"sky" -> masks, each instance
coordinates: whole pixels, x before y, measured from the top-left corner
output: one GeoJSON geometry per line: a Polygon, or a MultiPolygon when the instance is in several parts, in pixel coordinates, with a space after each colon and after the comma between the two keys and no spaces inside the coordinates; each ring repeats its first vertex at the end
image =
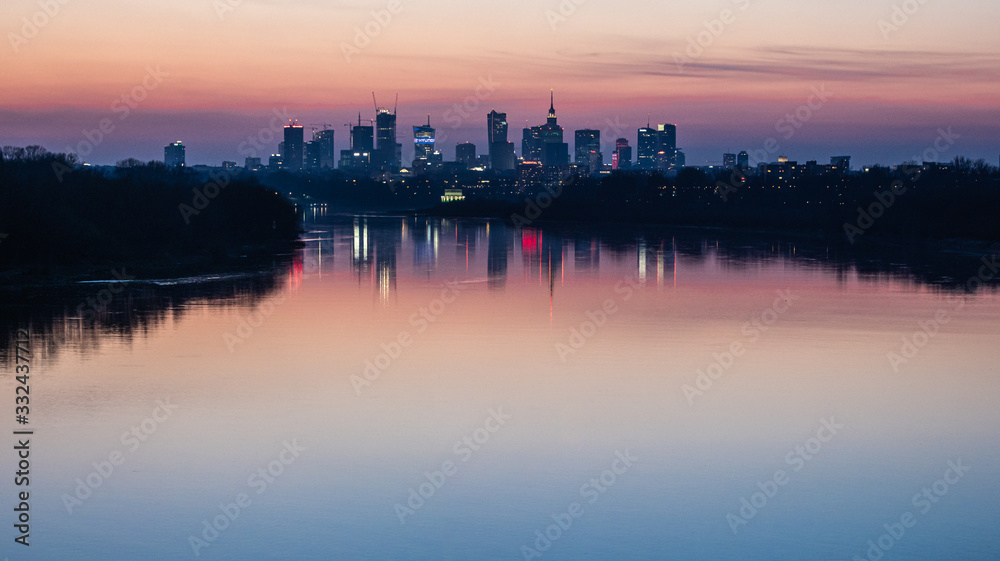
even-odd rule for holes
{"type": "Polygon", "coordinates": [[[486,152],[486,115],[491,109],[506,112],[518,156],[522,127],[544,123],[552,90],[559,121],[571,146],[574,129],[600,128],[607,162],[618,136],[635,145],[637,128],[649,122],[677,124],[677,141],[691,166],[721,162],[723,152],[749,151],[756,162],[788,158],[826,162],[833,155],[851,155],[854,166],[928,159],[945,162],[960,155],[997,164],[1000,153],[1000,3],[983,0],[729,0],[664,2],[660,0],[510,0],[492,3],[475,0],[174,0],[166,3],[131,0],[4,0],[0,8],[0,145],[41,145],[55,152],[73,151],[91,163],[110,164],[127,157],[162,160],[164,145],[180,139],[187,148],[187,165],[222,163],[276,152],[280,126],[293,117],[309,129],[334,128],[338,150],[348,148],[348,122],[374,118],[373,91],[380,105],[392,107],[398,94],[398,128],[406,162],[413,154],[411,126],[431,121],[438,131],[438,149],[452,161],[456,142],[470,141],[486,152]]]}

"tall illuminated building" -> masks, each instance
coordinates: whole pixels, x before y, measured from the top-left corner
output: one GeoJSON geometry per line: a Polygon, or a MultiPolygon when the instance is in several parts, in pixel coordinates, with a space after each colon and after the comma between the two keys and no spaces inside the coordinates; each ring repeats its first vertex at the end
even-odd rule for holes
{"type": "Polygon", "coordinates": [[[330,129],[323,129],[325,130],[315,131],[313,135],[313,142],[317,143],[319,154],[317,163],[317,167],[322,168],[331,168],[335,167],[336,161],[336,155],[334,139],[335,135],[335,131],[330,129]]]}
{"type": "Polygon", "coordinates": [[[522,157],[524,161],[530,161],[541,162],[543,150],[540,125],[535,127],[527,127],[523,129],[522,140],[522,157]]]}
{"type": "Polygon", "coordinates": [[[600,145],[600,131],[592,129],[575,130],[575,157],[574,164],[587,166],[591,174],[597,173],[603,165],[603,156],[600,145]]]}
{"type": "Polygon", "coordinates": [[[470,142],[456,144],[456,161],[464,164],[466,168],[474,167],[477,158],[476,149],[476,145],[470,142]]]}
{"type": "Polygon", "coordinates": [[[749,168],[749,155],[747,151],[741,151],[737,156],[737,166],[742,169],[745,170],[749,168]]]}
{"type": "Polygon", "coordinates": [[[282,153],[282,160],[284,168],[294,171],[299,171],[303,168],[304,156],[304,127],[294,122],[284,127],[284,147],[282,153]]]}
{"type": "Polygon", "coordinates": [[[637,146],[637,166],[639,169],[650,170],[655,169],[656,157],[658,149],[658,134],[656,130],[648,126],[644,127],[638,129],[637,146]]]}
{"type": "Polygon", "coordinates": [[[362,125],[360,112],[358,118],[358,124],[351,127],[350,132],[350,147],[346,150],[341,150],[338,168],[358,172],[365,172],[369,171],[374,148],[374,127],[370,124],[362,125]]]}
{"type": "Polygon", "coordinates": [[[550,92],[550,108],[548,114],[546,123],[538,127],[541,144],[541,160],[544,166],[564,166],[569,164],[568,144],[563,141],[563,129],[557,122],[556,113],[554,107],[554,92],[550,92]]]}
{"type": "Polygon", "coordinates": [[[396,109],[390,110],[376,105],[375,136],[374,157],[381,171],[387,171],[401,168],[401,144],[396,142],[396,109]]]}
{"type": "Polygon", "coordinates": [[[313,140],[305,142],[305,148],[304,152],[305,156],[305,169],[315,170],[320,168],[321,154],[321,146],[319,142],[313,140]]]}
{"type": "Polygon", "coordinates": [[[656,169],[662,171],[666,171],[674,168],[677,164],[676,129],[676,125],[670,124],[661,124],[657,126],[657,138],[656,169]]]}
{"type": "Polygon", "coordinates": [[[420,160],[429,161],[434,153],[436,130],[430,126],[430,115],[428,115],[428,120],[426,125],[416,126],[413,127],[414,155],[414,161],[420,160]]]}
{"type": "Polygon", "coordinates": [[[167,167],[184,167],[186,164],[185,148],[181,140],[167,145],[164,149],[164,162],[167,167]]]}
{"type": "Polygon", "coordinates": [[[723,167],[728,169],[736,167],[737,155],[732,153],[725,153],[723,156],[723,167]]]}
{"type": "Polygon", "coordinates": [[[632,152],[632,148],[630,147],[626,138],[620,138],[616,140],[616,147],[612,159],[612,169],[617,170],[627,170],[631,168],[632,152]]]}
{"type": "Polygon", "coordinates": [[[493,110],[487,115],[488,135],[488,149],[491,168],[495,170],[513,170],[516,162],[513,143],[508,142],[508,125],[506,113],[501,113],[493,110]]]}

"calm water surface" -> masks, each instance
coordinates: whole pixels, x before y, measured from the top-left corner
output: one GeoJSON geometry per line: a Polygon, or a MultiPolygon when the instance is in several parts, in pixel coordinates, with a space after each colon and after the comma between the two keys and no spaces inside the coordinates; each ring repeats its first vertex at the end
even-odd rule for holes
{"type": "MultiPolygon", "coordinates": [[[[969,292],[958,286],[979,273],[979,256],[952,262],[943,273],[928,265],[844,259],[823,245],[768,238],[740,240],[713,233],[529,228],[515,230],[496,222],[392,217],[327,217],[311,213],[304,250],[264,274],[127,286],[89,328],[75,305],[104,285],[81,285],[52,318],[24,316],[33,328],[31,549],[12,545],[10,477],[3,477],[7,553],[11,559],[144,560],[217,559],[473,560],[782,559],[988,560],[1000,557],[1000,454],[999,298],[990,287],[969,292]]],[[[0,384],[5,395],[13,395],[13,367],[7,364],[0,384]]],[[[15,466],[8,444],[3,470],[15,466]]]]}

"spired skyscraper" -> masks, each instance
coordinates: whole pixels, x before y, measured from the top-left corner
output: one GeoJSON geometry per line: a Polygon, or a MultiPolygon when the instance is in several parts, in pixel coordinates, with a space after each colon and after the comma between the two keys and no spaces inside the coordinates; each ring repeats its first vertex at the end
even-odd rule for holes
{"type": "Polygon", "coordinates": [[[303,168],[304,156],[304,128],[296,122],[291,122],[284,127],[284,146],[282,154],[282,160],[284,168],[294,171],[299,171],[303,168]]]}
{"type": "Polygon", "coordinates": [[[550,166],[564,166],[569,164],[568,144],[563,141],[563,128],[558,125],[556,114],[554,107],[554,92],[550,92],[550,108],[548,113],[547,122],[539,127],[540,137],[542,145],[541,155],[543,165],[550,166]]]}
{"type": "Polygon", "coordinates": [[[516,161],[513,143],[508,141],[508,125],[506,113],[501,113],[493,110],[487,115],[488,127],[488,147],[491,169],[503,171],[514,169],[516,161]]]}
{"type": "Polygon", "coordinates": [[[428,120],[426,125],[416,126],[413,127],[414,155],[414,162],[420,160],[427,161],[431,160],[435,150],[435,138],[436,130],[430,126],[430,115],[428,115],[428,120]]]}
{"type": "Polygon", "coordinates": [[[185,148],[181,141],[177,141],[164,147],[164,162],[167,167],[184,167],[186,159],[185,154],[185,148]]]}

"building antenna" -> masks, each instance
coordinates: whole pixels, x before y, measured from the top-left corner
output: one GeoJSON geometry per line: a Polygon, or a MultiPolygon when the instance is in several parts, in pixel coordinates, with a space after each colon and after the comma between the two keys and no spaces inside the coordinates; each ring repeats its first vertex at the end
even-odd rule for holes
{"type": "Polygon", "coordinates": [[[647,117],[647,129],[650,128],[650,115],[648,112],[647,117]]]}
{"type": "Polygon", "coordinates": [[[397,92],[394,106],[393,115],[395,116],[397,112],[398,102],[398,94],[397,92]]]}
{"type": "Polygon", "coordinates": [[[427,126],[429,127],[431,126],[430,119],[430,114],[428,114],[427,117],[427,126]]]}
{"type": "Polygon", "coordinates": [[[378,113],[378,109],[376,97],[374,92],[372,92],[373,97],[373,101],[375,108],[376,114],[378,113]]]}

